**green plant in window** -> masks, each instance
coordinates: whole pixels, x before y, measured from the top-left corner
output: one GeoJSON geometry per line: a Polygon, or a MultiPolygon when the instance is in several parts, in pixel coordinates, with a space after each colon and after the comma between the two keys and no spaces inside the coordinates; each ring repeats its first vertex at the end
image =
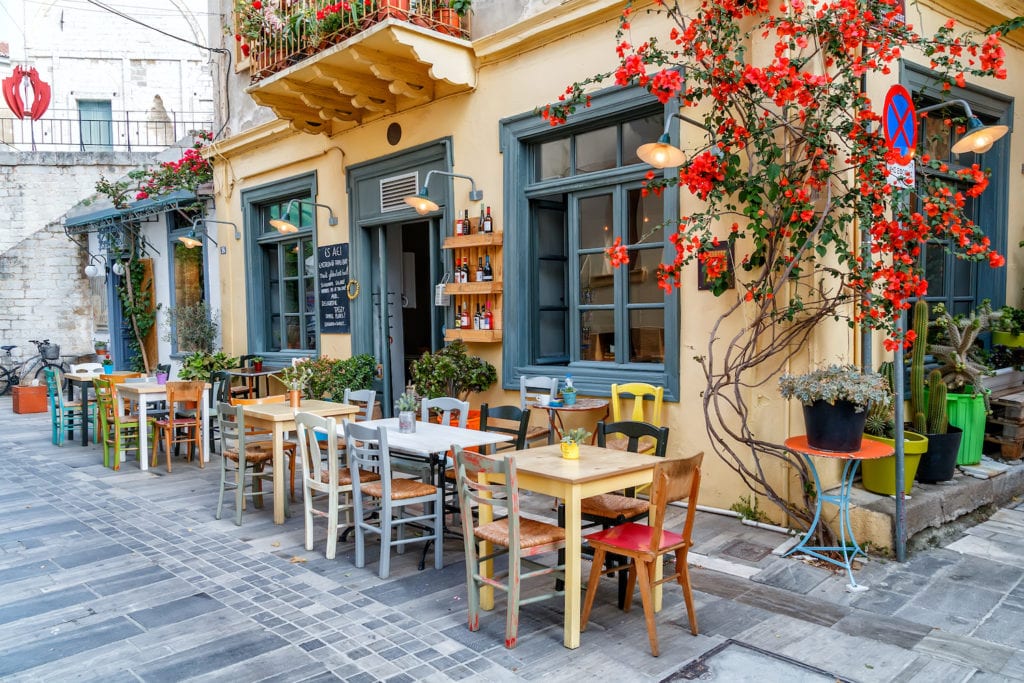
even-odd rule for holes
{"type": "Polygon", "coordinates": [[[217,313],[211,310],[206,301],[200,301],[192,304],[186,304],[170,307],[165,311],[166,333],[163,340],[173,343],[176,341],[180,352],[193,352],[197,351],[212,352],[217,335],[219,326],[217,313]]]}

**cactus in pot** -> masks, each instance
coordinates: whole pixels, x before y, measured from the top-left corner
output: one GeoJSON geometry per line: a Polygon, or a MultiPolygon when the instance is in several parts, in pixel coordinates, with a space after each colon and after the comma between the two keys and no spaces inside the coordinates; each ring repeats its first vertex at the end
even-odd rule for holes
{"type": "Polygon", "coordinates": [[[925,380],[924,367],[927,342],[927,333],[929,317],[929,308],[926,301],[920,299],[915,303],[913,328],[916,335],[912,349],[910,378],[911,400],[910,416],[914,429],[920,433],[932,433],[927,428],[927,417],[925,411],[925,380]]]}
{"type": "Polygon", "coordinates": [[[929,397],[928,414],[926,424],[928,434],[946,434],[948,429],[947,388],[939,370],[933,370],[930,374],[928,380],[929,397]]]}

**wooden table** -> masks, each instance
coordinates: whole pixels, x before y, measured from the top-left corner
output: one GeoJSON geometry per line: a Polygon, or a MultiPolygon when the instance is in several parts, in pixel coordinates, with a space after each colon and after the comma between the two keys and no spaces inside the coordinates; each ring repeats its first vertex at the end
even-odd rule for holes
{"type": "Polygon", "coordinates": [[[293,408],[287,403],[245,405],[243,412],[246,425],[268,430],[272,433],[273,447],[273,478],[274,524],[283,524],[286,516],[286,483],[288,479],[283,447],[284,433],[296,430],[295,415],[300,412],[310,413],[322,417],[337,417],[354,414],[360,411],[360,406],[320,400],[304,399],[299,408],[293,408]]]}
{"type": "MultiPolygon", "coordinates": [[[[139,443],[138,450],[141,470],[148,470],[149,465],[148,444],[147,403],[166,399],[166,385],[154,382],[136,383],[123,382],[112,386],[116,400],[115,409],[125,412],[125,399],[131,399],[138,403],[138,418],[139,422],[138,437],[139,443]]],[[[211,385],[205,384],[200,407],[201,413],[201,437],[199,447],[200,455],[204,463],[209,461],[209,449],[203,445],[207,437],[207,426],[209,415],[209,395],[211,385]]]]}
{"type": "MultiPolygon", "coordinates": [[[[565,430],[562,418],[563,413],[583,412],[604,409],[604,415],[598,421],[608,418],[609,412],[609,400],[601,398],[578,398],[574,404],[570,405],[563,404],[555,406],[542,404],[535,401],[532,406],[547,410],[552,441],[560,441],[565,430]]],[[[596,429],[587,430],[592,432],[592,443],[596,442],[596,429]]]]}
{"type": "Polygon", "coordinates": [[[263,395],[269,394],[269,377],[278,373],[280,369],[265,369],[257,370],[252,367],[226,369],[228,375],[245,378],[246,388],[250,397],[255,397],[260,395],[259,389],[260,377],[264,378],[264,387],[266,390],[263,395]]]}
{"type": "MultiPolygon", "coordinates": [[[[568,648],[578,648],[580,643],[582,523],[581,500],[586,497],[651,483],[655,465],[665,461],[661,458],[581,444],[579,460],[567,460],[561,457],[560,445],[552,445],[500,454],[514,456],[520,488],[563,499],[565,506],[566,536],[564,627],[564,645],[568,648]]],[[[481,604],[484,609],[493,609],[493,589],[481,589],[481,604]]],[[[491,521],[491,508],[481,507],[481,524],[491,521]]]]}

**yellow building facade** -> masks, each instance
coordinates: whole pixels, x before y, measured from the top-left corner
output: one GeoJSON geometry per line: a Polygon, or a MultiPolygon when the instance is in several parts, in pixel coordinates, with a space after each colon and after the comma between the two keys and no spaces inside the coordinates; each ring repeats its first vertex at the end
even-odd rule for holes
{"type": "MultiPolygon", "coordinates": [[[[707,346],[713,314],[727,303],[699,286],[696,269],[684,273],[684,287],[663,297],[653,275],[657,262],[671,257],[666,233],[652,228],[692,197],[669,191],[656,202],[639,192],[647,167],[635,157],[635,147],[660,135],[668,110],[646,93],[617,89],[595,91],[593,105],[554,129],[534,113],[575,81],[616,67],[615,33],[624,3],[596,0],[525,4],[477,1],[469,39],[449,36],[406,15],[385,19],[350,38],[254,79],[257,61],[242,61],[230,74],[221,106],[226,132],[208,150],[215,169],[215,218],[240,225],[241,239],[235,241],[230,227],[220,226],[223,346],[232,354],[253,353],[280,365],[294,358],[372,353],[385,370],[380,387],[387,407],[405,384],[408,361],[457,337],[498,368],[499,382],[470,401],[518,405],[520,376],[572,376],[582,395],[608,397],[611,383],[639,381],[666,386],[665,423],[671,430],[670,451],[714,453],[706,435],[702,401],[703,373],[693,358],[707,346]],[[455,222],[468,211],[476,230],[482,207],[490,209],[496,236],[452,243],[455,222]],[[603,252],[619,236],[637,248],[629,269],[613,270],[603,252]],[[468,285],[449,289],[448,306],[436,305],[436,285],[448,281],[462,258],[470,259],[468,285]],[[457,330],[457,310],[491,311],[495,330],[457,330]],[[421,216],[402,200],[421,189],[429,171],[436,171],[427,189],[440,208],[421,216]],[[300,232],[281,235],[267,223],[285,213],[300,232]],[[477,283],[477,264],[488,259],[495,279],[477,283]],[[482,200],[470,200],[471,190],[483,191],[482,200]]],[[[981,284],[1000,303],[1021,304],[1021,241],[1023,138],[1012,132],[996,151],[1000,174],[988,213],[1007,253],[1008,266],[981,284]]],[[[1024,60],[1018,35],[1006,41],[1008,81],[968,83],[963,92],[979,114],[1018,129],[1014,101],[1024,60]]],[[[1024,13],[1024,2],[920,3],[908,7],[908,20],[927,34],[953,15],[967,26],[981,28],[1024,13]]],[[[748,391],[752,430],[777,444],[803,429],[800,406],[779,398],[774,380],[748,391]]],[[[825,327],[797,357],[803,365],[860,361],[859,333],[841,323],[825,327]]],[[[714,457],[705,457],[701,502],[724,509],[750,494],[730,469],[714,457]]],[[[923,84],[928,60],[906,54],[900,74],[866,84],[874,102],[881,103],[890,84],[923,84]]],[[[637,3],[631,31],[635,40],[663,31],[663,21],[639,11],[653,3],[637,3]]],[[[695,144],[702,132],[683,125],[673,135],[695,144]]],[[[779,470],[767,476],[797,487],[790,473],[779,470]]],[[[230,25],[232,3],[220,3],[230,25]]]]}

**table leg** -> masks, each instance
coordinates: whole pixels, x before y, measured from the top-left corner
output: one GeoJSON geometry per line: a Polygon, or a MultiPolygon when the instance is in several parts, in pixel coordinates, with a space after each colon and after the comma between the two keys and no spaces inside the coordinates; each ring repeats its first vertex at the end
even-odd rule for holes
{"type": "Polygon", "coordinates": [[[281,423],[274,423],[273,432],[273,484],[274,524],[281,524],[285,523],[285,507],[286,483],[288,476],[283,448],[283,436],[284,430],[278,425],[281,423]]]}
{"type": "Polygon", "coordinates": [[[140,394],[139,399],[139,408],[138,417],[139,421],[138,436],[139,443],[138,448],[140,463],[140,469],[144,471],[148,470],[149,465],[148,442],[147,405],[146,397],[140,394]]]}
{"type": "MultiPolygon", "coordinates": [[[[88,446],[89,432],[88,415],[89,417],[89,391],[88,384],[78,384],[81,396],[81,416],[82,424],[81,431],[82,435],[81,446],[88,446]]],[[[72,387],[75,383],[69,381],[69,393],[72,387]]]]}
{"type": "Polygon", "coordinates": [[[571,486],[565,491],[564,504],[566,525],[565,529],[566,539],[564,614],[564,647],[574,649],[580,646],[581,576],[582,567],[581,496],[579,487],[571,486]]]}
{"type": "Polygon", "coordinates": [[[207,432],[209,428],[209,418],[210,402],[209,397],[210,389],[204,389],[200,406],[201,414],[200,429],[201,437],[198,445],[202,462],[209,463],[209,449],[206,442],[208,437],[207,432]]]}

